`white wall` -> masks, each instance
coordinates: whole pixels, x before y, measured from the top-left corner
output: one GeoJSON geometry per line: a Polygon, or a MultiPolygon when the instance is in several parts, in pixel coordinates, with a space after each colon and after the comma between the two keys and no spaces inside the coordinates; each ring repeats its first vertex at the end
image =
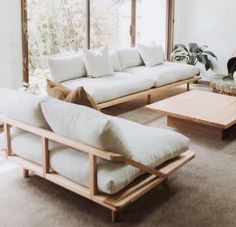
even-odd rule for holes
{"type": "Polygon", "coordinates": [[[21,38],[21,21],[20,0],[0,0],[0,87],[18,88],[21,86],[22,76],[22,61],[21,38]]]}
{"type": "Polygon", "coordinates": [[[227,73],[227,69],[226,65],[228,60],[236,49],[236,0],[176,0],[176,7],[175,30],[175,43],[183,43],[196,42],[201,45],[208,45],[213,52],[218,56],[219,60],[216,66],[215,71],[218,73],[227,73]]]}

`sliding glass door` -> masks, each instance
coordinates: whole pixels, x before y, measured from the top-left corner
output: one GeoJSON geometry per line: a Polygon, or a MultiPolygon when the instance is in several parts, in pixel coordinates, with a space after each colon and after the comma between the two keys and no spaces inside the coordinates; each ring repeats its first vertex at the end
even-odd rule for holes
{"type": "Polygon", "coordinates": [[[60,54],[80,51],[81,49],[86,48],[86,26],[85,7],[86,5],[84,0],[28,0],[28,5],[27,9],[28,13],[28,25],[29,65],[30,74],[34,74],[46,68],[46,61],[45,57],[60,54]]]}
{"type": "Polygon", "coordinates": [[[91,0],[90,17],[90,48],[97,48],[105,44],[109,45],[109,49],[113,50],[126,47],[129,47],[131,42],[130,35],[129,31],[131,23],[131,1],[122,1],[102,0],[104,1],[98,0],[91,0]]]}
{"type": "Polygon", "coordinates": [[[167,26],[166,27],[167,21],[167,1],[165,0],[139,0],[137,2],[136,25],[136,42],[139,43],[149,43],[153,41],[158,44],[162,45],[165,50],[166,46],[166,42],[167,26]]]}
{"type": "Polygon", "coordinates": [[[169,4],[172,0],[42,0],[22,0],[23,45],[24,61],[28,66],[24,68],[24,81],[28,82],[29,75],[44,74],[47,69],[46,60],[48,56],[57,55],[61,55],[80,52],[84,48],[97,48],[105,44],[109,45],[109,49],[112,50],[133,46],[137,43],[148,43],[152,41],[162,45],[165,50],[167,37],[167,15],[169,4]]]}

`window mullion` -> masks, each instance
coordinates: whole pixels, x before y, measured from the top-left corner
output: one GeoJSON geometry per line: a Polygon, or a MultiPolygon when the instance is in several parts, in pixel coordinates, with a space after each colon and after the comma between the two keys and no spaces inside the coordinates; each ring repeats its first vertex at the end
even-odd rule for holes
{"type": "Polygon", "coordinates": [[[167,55],[167,59],[170,60],[170,57],[173,50],[174,42],[174,28],[175,10],[175,0],[167,0],[167,29],[166,40],[167,55]]]}
{"type": "Polygon", "coordinates": [[[21,0],[21,14],[22,38],[22,49],[23,67],[23,85],[24,87],[28,87],[29,85],[29,59],[28,42],[28,23],[27,6],[27,0],[21,0]]]}
{"type": "Polygon", "coordinates": [[[90,22],[90,18],[91,6],[91,2],[90,0],[86,0],[86,46],[89,50],[90,48],[90,42],[91,44],[90,36],[91,38],[90,33],[91,35],[90,27],[91,23],[90,22]]]}
{"type": "Polygon", "coordinates": [[[136,7],[137,9],[136,4],[136,0],[132,0],[131,5],[131,33],[130,31],[131,39],[131,47],[134,47],[136,44],[136,7]]]}

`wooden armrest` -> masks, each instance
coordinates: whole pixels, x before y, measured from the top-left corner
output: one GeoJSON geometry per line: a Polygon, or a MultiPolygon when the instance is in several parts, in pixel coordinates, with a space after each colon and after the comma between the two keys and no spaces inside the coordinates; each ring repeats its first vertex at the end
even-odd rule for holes
{"type": "Polygon", "coordinates": [[[189,161],[195,157],[195,153],[189,150],[181,154],[177,157],[166,162],[156,168],[154,168],[150,167],[129,159],[124,159],[124,161],[125,163],[134,167],[138,168],[143,171],[159,177],[164,179],[166,178],[182,166],[189,161]]]}
{"type": "Polygon", "coordinates": [[[41,128],[37,128],[33,126],[31,126],[20,121],[15,120],[4,116],[4,123],[14,127],[18,128],[47,139],[70,147],[81,151],[85,153],[94,155],[103,159],[111,161],[117,161],[122,162],[124,157],[122,155],[115,153],[109,152],[105,150],[98,149],[82,143],[73,140],[57,134],[53,132],[41,128]]]}
{"type": "Polygon", "coordinates": [[[152,168],[148,166],[144,165],[141,163],[128,159],[124,159],[124,162],[127,164],[137,168],[143,171],[159,177],[162,178],[166,178],[169,176],[165,174],[154,168],[152,168]]]}

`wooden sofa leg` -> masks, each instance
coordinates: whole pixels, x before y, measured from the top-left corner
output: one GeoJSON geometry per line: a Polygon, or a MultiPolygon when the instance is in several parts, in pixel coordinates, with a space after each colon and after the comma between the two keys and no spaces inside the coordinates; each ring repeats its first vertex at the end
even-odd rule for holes
{"type": "Polygon", "coordinates": [[[162,184],[164,187],[168,187],[169,185],[169,181],[167,177],[162,183],[162,184]]]}
{"type": "Polygon", "coordinates": [[[118,212],[113,210],[111,212],[111,218],[113,223],[115,223],[117,220],[118,212]]]}
{"type": "Polygon", "coordinates": [[[187,83],[187,91],[190,91],[190,83],[187,83]]]}
{"type": "Polygon", "coordinates": [[[28,178],[29,176],[29,170],[25,169],[23,169],[23,178],[28,178]]]}
{"type": "Polygon", "coordinates": [[[151,96],[150,93],[147,97],[147,104],[151,104],[151,96]]]}

